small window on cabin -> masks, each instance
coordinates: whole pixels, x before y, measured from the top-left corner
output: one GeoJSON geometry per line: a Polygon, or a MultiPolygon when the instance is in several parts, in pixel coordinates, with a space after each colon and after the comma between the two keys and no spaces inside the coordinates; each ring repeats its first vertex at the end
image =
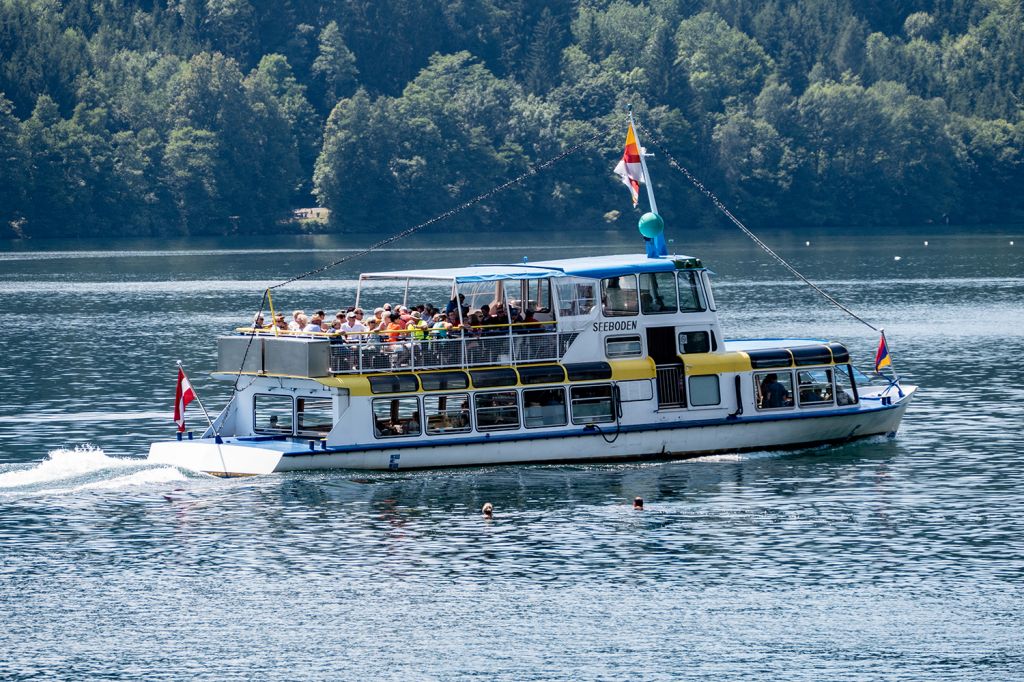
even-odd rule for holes
{"type": "Polygon", "coordinates": [[[639,300],[637,286],[637,279],[635,275],[623,275],[623,276],[601,279],[601,291],[603,307],[604,316],[633,316],[638,314],[639,306],[639,300]]]}
{"type": "Polygon", "coordinates": [[[376,394],[414,392],[418,390],[419,386],[416,376],[412,374],[403,374],[401,375],[388,375],[372,376],[368,377],[371,393],[376,394]]]}
{"type": "Polygon", "coordinates": [[[373,399],[372,403],[372,409],[374,424],[374,435],[378,438],[416,436],[420,434],[419,402],[417,397],[373,399]]]}
{"type": "Polygon", "coordinates": [[[709,271],[701,271],[701,277],[704,287],[705,295],[708,309],[712,311],[716,311],[716,305],[711,283],[709,271]]]}
{"type": "Polygon", "coordinates": [[[561,426],[567,423],[565,390],[561,388],[550,388],[548,389],[532,389],[523,391],[524,425],[528,428],[534,428],[552,426],[561,426]]]}
{"type": "Polygon", "coordinates": [[[254,432],[270,435],[291,435],[293,431],[293,400],[291,395],[256,394],[254,398],[254,432]]]}
{"type": "Polygon", "coordinates": [[[589,280],[581,280],[570,278],[560,278],[557,282],[557,289],[559,305],[558,316],[583,316],[591,314],[596,302],[596,282],[589,280]]]}
{"type": "Polygon", "coordinates": [[[473,386],[477,388],[487,388],[503,386],[515,386],[518,382],[518,377],[515,370],[510,368],[501,368],[503,369],[481,370],[476,370],[469,372],[472,379],[473,386]]]}
{"type": "Polygon", "coordinates": [[[720,405],[721,401],[720,383],[718,375],[705,375],[701,376],[691,376],[689,379],[689,401],[691,406],[696,407],[720,405]]]}
{"type": "Polygon", "coordinates": [[[566,379],[565,371],[561,365],[540,365],[538,366],[522,366],[518,367],[518,371],[521,383],[525,385],[551,383],[563,383],[566,379]]]}
{"type": "Polygon", "coordinates": [[[858,402],[856,389],[852,379],[852,368],[848,365],[838,365],[834,367],[835,373],[835,395],[837,405],[841,406],[854,405],[858,402]]]}
{"type": "Polygon", "coordinates": [[[660,273],[645,273],[640,275],[640,298],[642,313],[647,314],[668,314],[677,312],[677,294],[674,272],[662,272],[660,273]]]}
{"type": "Polygon", "coordinates": [[[526,309],[534,312],[535,316],[538,321],[552,321],[554,318],[554,312],[552,302],[552,292],[551,281],[548,279],[532,279],[527,281],[527,296],[526,309]]]}
{"type": "Polygon", "coordinates": [[[468,377],[465,372],[433,372],[420,374],[419,379],[424,391],[463,389],[468,388],[469,382],[468,377]]]}
{"type": "Polygon", "coordinates": [[[297,423],[297,433],[301,436],[325,436],[333,428],[333,413],[332,400],[328,398],[309,398],[297,397],[296,401],[297,423]]]}
{"type": "Polygon", "coordinates": [[[688,270],[686,271],[679,271],[677,275],[679,302],[679,308],[681,312],[700,312],[705,310],[700,293],[700,284],[698,281],[698,274],[696,271],[688,270]]]}
{"type": "Polygon", "coordinates": [[[605,338],[605,345],[606,355],[609,359],[628,357],[639,357],[643,353],[641,336],[628,335],[630,336],[610,336],[605,338]]]}
{"type": "Polygon", "coordinates": [[[754,374],[755,390],[755,399],[757,407],[762,410],[792,407],[794,403],[793,392],[793,380],[792,373],[788,371],[780,371],[778,372],[759,372],[754,374]]]}
{"type": "Polygon", "coordinates": [[[614,406],[612,396],[612,387],[609,383],[585,386],[571,387],[571,408],[573,424],[585,424],[611,422],[615,420],[614,406]]]}
{"type": "Polygon", "coordinates": [[[428,434],[435,435],[467,432],[471,430],[469,403],[469,394],[465,393],[431,395],[423,397],[424,410],[426,421],[426,430],[428,434]]]}
{"type": "Polygon", "coordinates": [[[678,334],[678,341],[679,353],[683,354],[694,353],[706,353],[711,351],[711,343],[709,331],[685,331],[678,334]]]}
{"type": "Polygon", "coordinates": [[[474,397],[477,428],[480,431],[490,431],[508,429],[515,429],[519,427],[518,393],[514,391],[500,391],[498,392],[476,393],[474,397]]]}
{"type": "Polygon", "coordinates": [[[799,403],[801,407],[815,407],[833,404],[833,394],[832,373],[831,369],[809,369],[797,371],[799,391],[799,403]]]}

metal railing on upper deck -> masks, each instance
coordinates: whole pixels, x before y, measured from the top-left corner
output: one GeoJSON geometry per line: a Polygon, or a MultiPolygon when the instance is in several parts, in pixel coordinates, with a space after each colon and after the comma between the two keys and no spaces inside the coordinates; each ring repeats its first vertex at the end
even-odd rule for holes
{"type": "MultiPolygon", "coordinates": [[[[439,334],[430,330],[397,330],[366,332],[286,332],[279,330],[276,336],[300,339],[322,339],[330,342],[330,373],[335,374],[355,374],[418,370],[457,369],[477,366],[512,365],[559,361],[578,336],[578,332],[550,331],[556,325],[552,322],[533,322],[508,325],[488,325],[465,328],[454,327],[439,334]]],[[[262,336],[275,336],[273,330],[257,330],[241,328],[236,331],[247,333],[255,331],[262,336]]]]}

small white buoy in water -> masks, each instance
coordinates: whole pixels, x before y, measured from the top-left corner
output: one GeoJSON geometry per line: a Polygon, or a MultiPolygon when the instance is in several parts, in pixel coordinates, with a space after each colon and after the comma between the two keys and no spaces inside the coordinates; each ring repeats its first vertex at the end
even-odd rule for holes
{"type": "Polygon", "coordinates": [[[1009,243],[1010,246],[1013,246],[1014,245],[1014,241],[1012,239],[1009,243]]]}
{"type": "Polygon", "coordinates": [[[900,256],[895,256],[894,259],[895,261],[899,261],[903,258],[900,256]]]}
{"type": "Polygon", "coordinates": [[[805,246],[810,246],[810,241],[805,241],[805,246]]]}
{"type": "Polygon", "coordinates": [[[930,244],[929,243],[926,239],[924,242],[924,246],[926,247],[930,244]]]}

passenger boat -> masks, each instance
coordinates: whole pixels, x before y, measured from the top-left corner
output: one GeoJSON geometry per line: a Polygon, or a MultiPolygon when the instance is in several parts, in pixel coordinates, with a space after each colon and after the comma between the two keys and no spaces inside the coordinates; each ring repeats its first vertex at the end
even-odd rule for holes
{"type": "Polygon", "coordinates": [[[428,333],[330,335],[242,329],[218,339],[218,378],[236,383],[233,397],[201,436],[152,443],[149,459],[222,476],[251,475],[307,469],[410,469],[531,462],[606,461],[804,447],[895,433],[916,389],[896,381],[872,387],[859,380],[844,344],[818,339],[724,340],[709,272],[698,257],[666,254],[664,235],[653,212],[644,216],[645,253],[442,269],[362,273],[355,303],[448,301],[457,323],[428,333]],[[482,305],[502,310],[498,324],[472,325],[465,314],[482,305]]]}

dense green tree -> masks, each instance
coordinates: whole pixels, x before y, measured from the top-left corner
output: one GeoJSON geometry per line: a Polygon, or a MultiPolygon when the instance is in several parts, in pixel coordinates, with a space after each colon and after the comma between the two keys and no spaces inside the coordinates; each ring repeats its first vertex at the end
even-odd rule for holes
{"type": "Polygon", "coordinates": [[[341,98],[351,95],[357,84],[358,70],[355,64],[355,57],[346,45],[336,22],[332,21],[322,31],[319,38],[319,52],[312,66],[312,71],[321,84],[321,102],[328,111],[341,98]]]}

